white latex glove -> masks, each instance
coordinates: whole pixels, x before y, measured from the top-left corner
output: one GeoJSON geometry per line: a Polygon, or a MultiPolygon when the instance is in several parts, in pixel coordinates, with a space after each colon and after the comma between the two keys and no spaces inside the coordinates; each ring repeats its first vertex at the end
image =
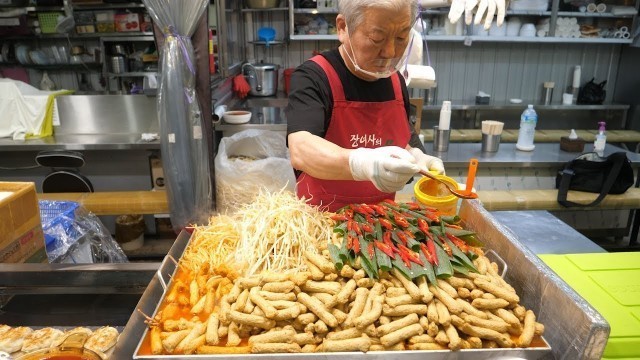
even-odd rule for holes
{"type": "Polygon", "coordinates": [[[359,148],[352,151],[349,157],[349,164],[352,176],[355,180],[362,181],[368,180],[372,182],[377,189],[386,193],[391,193],[402,189],[418,170],[414,157],[406,150],[396,146],[386,146],[374,149],[368,148],[359,148]]]}
{"type": "Polygon", "coordinates": [[[441,159],[437,157],[428,155],[423,153],[420,149],[416,148],[412,148],[408,151],[414,158],[416,163],[419,167],[423,169],[427,169],[438,174],[445,175],[445,169],[443,163],[441,159]]]}
{"type": "Polygon", "coordinates": [[[470,25],[473,19],[473,10],[477,7],[474,23],[477,25],[481,22],[484,16],[484,27],[487,31],[490,27],[494,16],[497,10],[497,25],[500,26],[503,24],[505,15],[506,8],[505,0],[451,0],[451,5],[448,17],[451,23],[455,23],[461,18],[463,11],[465,14],[465,24],[470,25]]]}

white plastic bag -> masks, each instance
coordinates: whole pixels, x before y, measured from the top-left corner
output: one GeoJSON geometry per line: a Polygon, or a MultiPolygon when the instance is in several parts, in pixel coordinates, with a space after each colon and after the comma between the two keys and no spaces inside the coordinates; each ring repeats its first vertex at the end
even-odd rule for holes
{"type": "Polygon", "coordinates": [[[260,190],[277,191],[284,189],[295,192],[295,175],[289,159],[289,155],[283,134],[271,131],[250,129],[243,131],[222,139],[215,160],[216,201],[218,213],[233,213],[242,205],[252,202],[260,190]]]}

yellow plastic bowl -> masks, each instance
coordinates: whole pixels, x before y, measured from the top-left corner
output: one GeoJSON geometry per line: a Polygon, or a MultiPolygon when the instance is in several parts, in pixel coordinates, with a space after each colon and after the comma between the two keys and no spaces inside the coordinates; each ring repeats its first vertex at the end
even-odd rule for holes
{"type": "MultiPolygon", "coordinates": [[[[438,182],[427,177],[422,177],[414,186],[414,193],[416,200],[425,205],[431,207],[438,209],[443,215],[455,215],[457,212],[457,208],[458,198],[450,193],[444,186],[438,183],[438,182]]],[[[437,178],[443,180],[457,190],[458,189],[458,183],[452,178],[442,175],[436,175],[437,178]]]]}

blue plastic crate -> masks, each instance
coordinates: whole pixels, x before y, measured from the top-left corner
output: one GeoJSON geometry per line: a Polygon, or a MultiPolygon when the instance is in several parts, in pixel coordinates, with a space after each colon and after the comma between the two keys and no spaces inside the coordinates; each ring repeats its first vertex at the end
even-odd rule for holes
{"type": "Polygon", "coordinates": [[[68,236],[73,236],[72,232],[74,232],[73,225],[73,221],[75,218],[75,211],[79,206],[80,204],[76,202],[66,201],[49,201],[43,200],[39,202],[41,222],[42,224],[47,252],[49,252],[55,249],[55,245],[56,237],[51,235],[47,234],[48,230],[56,226],[61,225],[68,236]]]}

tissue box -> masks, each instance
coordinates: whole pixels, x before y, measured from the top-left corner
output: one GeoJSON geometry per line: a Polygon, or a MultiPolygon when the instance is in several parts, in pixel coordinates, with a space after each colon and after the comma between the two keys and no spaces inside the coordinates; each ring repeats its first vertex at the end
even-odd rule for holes
{"type": "Polygon", "coordinates": [[[0,182],[0,263],[23,263],[27,262],[36,263],[46,262],[47,257],[45,252],[43,233],[35,187],[34,183],[22,182],[0,182]]]}
{"type": "Polygon", "coordinates": [[[573,139],[571,139],[567,136],[563,136],[565,137],[561,137],[560,146],[561,150],[569,152],[583,152],[585,143],[585,140],[581,138],[573,139]]]}

